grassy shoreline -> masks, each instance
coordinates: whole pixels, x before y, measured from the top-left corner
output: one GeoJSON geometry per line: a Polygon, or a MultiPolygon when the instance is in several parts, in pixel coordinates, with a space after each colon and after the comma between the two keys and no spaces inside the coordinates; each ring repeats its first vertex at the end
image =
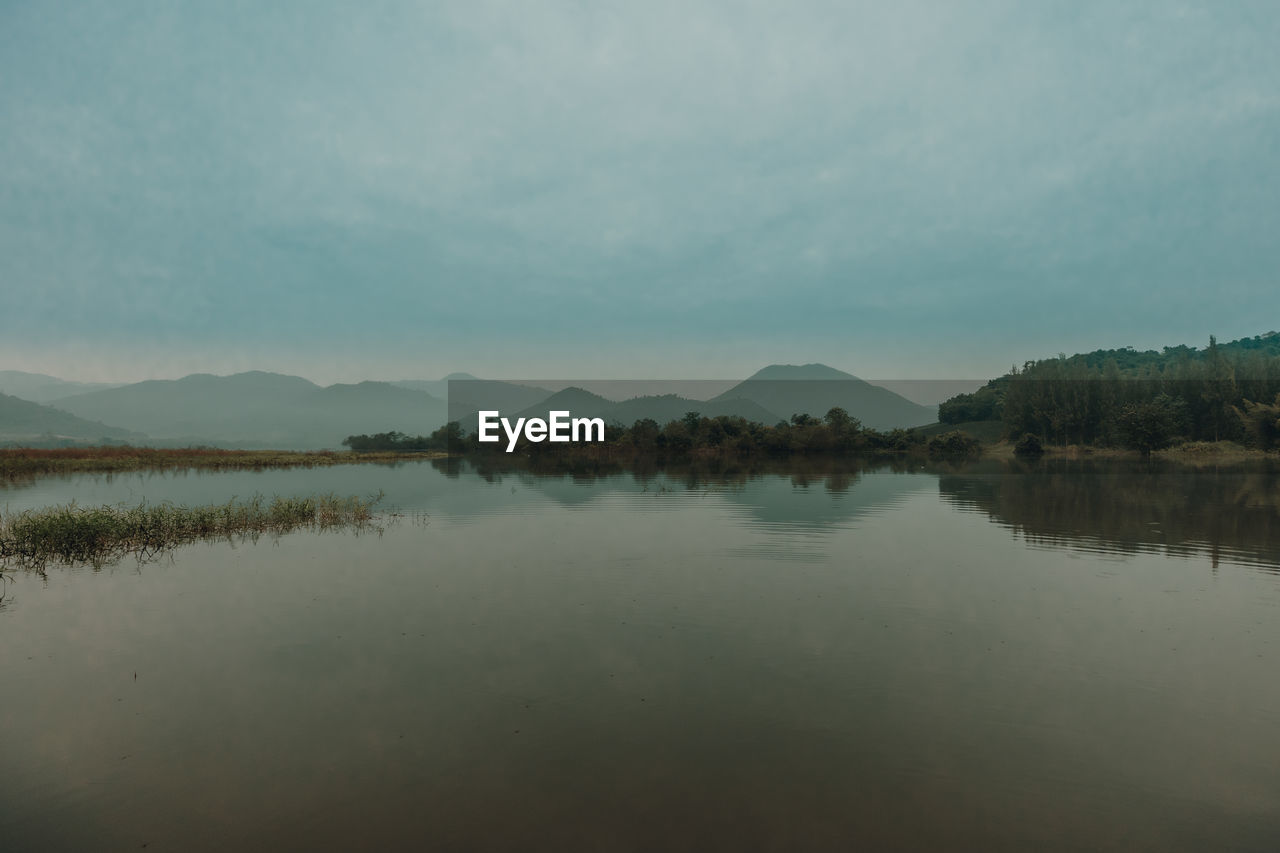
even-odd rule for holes
{"type": "Polygon", "coordinates": [[[323,495],[304,498],[275,498],[268,502],[260,497],[217,505],[190,507],[166,503],[131,507],[83,507],[73,503],[0,516],[0,568],[12,565],[40,571],[49,563],[96,565],[109,564],[131,554],[143,560],[194,541],[235,537],[252,538],[265,533],[279,534],[303,528],[315,530],[368,528],[374,520],[373,507],[382,497],[364,498],[323,495]]]}
{"type": "Polygon", "coordinates": [[[0,477],[19,477],[43,474],[175,469],[236,470],[255,470],[300,467],[323,467],[342,464],[372,463],[443,457],[448,454],[428,452],[375,452],[367,453],[323,451],[230,450],[207,448],[162,449],[135,447],[90,447],[86,448],[40,449],[23,448],[0,449],[0,477]]]}
{"type": "MultiPolygon", "coordinates": [[[[1249,448],[1227,441],[1214,442],[1190,442],[1161,450],[1153,451],[1148,458],[1158,460],[1188,464],[1280,460],[1280,453],[1249,448]]],[[[1114,460],[1135,460],[1144,458],[1138,450],[1110,447],[1095,447],[1087,445],[1044,445],[1044,458],[1114,460]]],[[[1016,459],[1013,442],[1002,441],[983,445],[983,456],[993,459],[1016,459]]]]}

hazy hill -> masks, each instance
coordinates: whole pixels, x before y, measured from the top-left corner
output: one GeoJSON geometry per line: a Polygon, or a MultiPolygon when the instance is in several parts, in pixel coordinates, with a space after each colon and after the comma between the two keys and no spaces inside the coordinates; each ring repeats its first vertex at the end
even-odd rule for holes
{"type": "Polygon", "coordinates": [[[292,412],[297,419],[293,421],[281,421],[290,425],[291,434],[306,440],[308,446],[335,446],[348,435],[365,434],[394,430],[413,435],[427,434],[446,422],[447,414],[445,401],[424,392],[396,386],[389,383],[368,381],[355,384],[339,384],[320,389],[299,400],[292,412]]]}
{"type": "Polygon", "coordinates": [[[255,371],[227,376],[194,374],[175,380],[153,380],[61,398],[55,404],[79,416],[114,423],[158,437],[203,436],[213,438],[233,438],[227,430],[252,419],[262,426],[306,396],[320,390],[317,385],[299,377],[255,371]]]}
{"type": "Polygon", "coordinates": [[[0,369],[0,393],[39,403],[44,403],[73,394],[114,387],[119,384],[73,382],[42,374],[0,369]]]}
{"type": "MultiPolygon", "coordinates": [[[[468,425],[469,430],[475,428],[477,411],[494,410],[502,412],[504,416],[529,408],[550,397],[552,392],[543,388],[494,380],[478,380],[471,377],[470,381],[455,381],[447,392],[447,400],[450,420],[457,420],[468,425]]],[[[467,374],[454,374],[454,379],[463,379],[467,374]]]]}
{"type": "Polygon", "coordinates": [[[680,419],[688,412],[695,411],[709,418],[722,415],[739,416],[755,421],[772,424],[779,420],[778,416],[751,401],[738,398],[716,402],[696,400],[673,394],[636,397],[622,401],[614,401],[577,387],[569,387],[528,408],[508,417],[537,417],[546,419],[550,411],[569,411],[573,417],[603,418],[607,423],[628,426],[643,418],[650,418],[661,424],[680,419]]]}
{"type": "Polygon", "coordinates": [[[337,447],[346,435],[397,430],[412,434],[429,432],[444,422],[446,414],[443,401],[425,393],[380,382],[368,382],[324,388],[299,377],[257,371],[226,376],[196,374],[176,380],[154,380],[60,399],[57,405],[79,416],[117,423],[156,438],[271,445],[283,448],[337,447]]]}
{"type": "MultiPolygon", "coordinates": [[[[825,365],[815,364],[802,366],[772,365],[710,400],[698,400],[674,394],[639,396],[618,402],[574,386],[536,400],[522,407],[502,403],[497,396],[489,401],[486,382],[475,382],[476,395],[485,397],[487,404],[467,407],[467,416],[458,418],[469,432],[475,428],[476,409],[496,409],[509,418],[547,417],[549,410],[567,410],[575,417],[602,417],[609,423],[628,425],[647,417],[662,424],[679,419],[692,410],[706,417],[735,416],[770,425],[801,411],[821,418],[831,407],[842,406],[866,425],[880,429],[922,425],[936,421],[935,408],[916,404],[902,396],[825,365]]],[[[536,393],[541,390],[515,386],[527,393],[536,393]]]]}
{"type": "Polygon", "coordinates": [[[974,392],[987,383],[987,379],[902,379],[898,380],[866,380],[872,385],[885,388],[915,403],[932,409],[959,394],[974,392]]]}
{"type": "Polygon", "coordinates": [[[577,387],[569,387],[550,395],[538,403],[512,415],[502,412],[503,416],[511,419],[513,423],[516,418],[529,418],[534,417],[546,419],[550,411],[569,411],[573,417],[605,417],[608,412],[616,403],[604,397],[577,387]]]}
{"type": "Polygon", "coordinates": [[[0,393],[0,443],[24,443],[66,438],[91,441],[106,439],[115,440],[136,440],[146,438],[140,434],[77,417],[59,409],[0,393]]]}
{"type": "Polygon", "coordinates": [[[341,383],[321,388],[303,398],[311,405],[325,406],[337,404],[350,406],[384,405],[390,402],[403,402],[420,401],[426,392],[399,387],[390,383],[374,381],[363,381],[358,383],[345,384],[341,383]]]}
{"type": "Polygon", "coordinates": [[[697,412],[706,417],[731,416],[742,417],[750,421],[773,425],[782,418],[777,413],[767,410],[751,400],[740,398],[710,401],[700,401],[673,394],[639,397],[613,404],[604,414],[607,422],[630,426],[640,419],[650,418],[663,425],[671,421],[682,419],[687,412],[697,412]]]}
{"type": "Polygon", "coordinates": [[[937,421],[936,408],[919,405],[887,389],[867,383],[850,374],[822,364],[797,365],[770,365],[711,401],[722,402],[737,398],[749,400],[787,420],[794,414],[803,413],[820,418],[832,407],[842,407],[866,426],[881,430],[925,425],[937,421]]]}
{"type": "Polygon", "coordinates": [[[775,364],[764,367],[750,377],[745,381],[790,380],[827,381],[861,381],[851,374],[820,363],[812,363],[804,365],[789,365],[775,364]]]}
{"type": "Polygon", "coordinates": [[[153,380],[59,397],[54,404],[72,417],[101,423],[66,433],[108,438],[101,424],[114,424],[120,438],[131,430],[164,445],[179,442],[303,448],[337,447],[345,436],[393,431],[425,436],[452,416],[474,431],[476,410],[495,409],[507,417],[546,417],[550,410],[566,410],[576,417],[602,417],[608,422],[629,425],[644,417],[664,424],[694,410],[709,418],[726,414],[772,425],[800,411],[819,417],[839,405],[871,427],[915,426],[935,421],[934,411],[841,371],[817,364],[800,366],[771,365],[719,396],[703,401],[672,394],[637,397],[619,402],[574,386],[552,394],[545,389],[505,382],[473,381],[455,384],[455,397],[467,395],[448,411],[445,400],[426,389],[448,390],[448,379],[475,379],[468,374],[453,374],[442,380],[371,381],[321,387],[301,377],[258,371],[225,376],[195,374],[175,380],[153,380]]]}
{"type": "Polygon", "coordinates": [[[673,394],[657,394],[620,401],[614,401],[581,388],[566,388],[538,403],[516,413],[513,418],[547,418],[549,411],[568,411],[575,418],[603,418],[607,424],[620,424],[627,427],[644,418],[651,418],[661,424],[683,418],[687,412],[695,411],[707,418],[728,415],[773,425],[780,419],[776,413],[763,408],[753,401],[737,399],[720,401],[693,400],[673,394]]]}
{"type": "Polygon", "coordinates": [[[478,378],[468,373],[462,372],[453,372],[439,380],[399,380],[388,383],[394,386],[424,392],[441,399],[447,399],[448,391],[448,384],[450,380],[477,380],[478,378]]]}

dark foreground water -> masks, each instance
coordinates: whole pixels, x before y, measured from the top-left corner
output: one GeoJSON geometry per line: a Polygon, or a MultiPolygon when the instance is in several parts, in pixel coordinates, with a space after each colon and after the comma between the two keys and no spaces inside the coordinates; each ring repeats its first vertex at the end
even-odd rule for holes
{"type": "Polygon", "coordinates": [[[56,502],[223,501],[235,495],[386,491],[385,508],[399,513],[380,534],[292,534],[277,539],[189,546],[154,564],[7,574],[0,606],[0,850],[434,849],[443,850],[1280,850],[1280,478],[1261,469],[1190,471],[1147,466],[1023,466],[986,462],[965,468],[693,472],[564,476],[427,464],[255,473],[54,478],[0,488],[0,504],[16,509],[56,502]]]}

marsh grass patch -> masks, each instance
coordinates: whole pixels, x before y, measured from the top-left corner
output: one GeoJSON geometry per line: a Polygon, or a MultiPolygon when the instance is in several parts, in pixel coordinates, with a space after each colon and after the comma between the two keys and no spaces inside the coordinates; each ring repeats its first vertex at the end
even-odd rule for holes
{"type": "Polygon", "coordinates": [[[341,529],[363,530],[377,529],[373,507],[382,499],[381,493],[368,498],[327,496],[233,499],[224,504],[191,507],[169,503],[88,507],[72,503],[0,516],[0,565],[43,570],[47,564],[106,565],[131,555],[145,560],[189,542],[223,538],[255,538],[264,534],[281,534],[300,529],[322,530],[341,529]]]}

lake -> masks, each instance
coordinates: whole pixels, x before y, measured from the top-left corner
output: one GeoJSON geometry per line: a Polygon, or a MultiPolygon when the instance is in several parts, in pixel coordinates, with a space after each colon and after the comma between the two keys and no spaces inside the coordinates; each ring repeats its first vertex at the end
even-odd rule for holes
{"type": "Polygon", "coordinates": [[[0,847],[6,850],[438,849],[443,850],[1280,850],[1280,474],[1264,465],[1195,469],[1150,463],[833,464],[631,471],[539,471],[447,461],[256,472],[79,475],[0,485],[0,506],[13,511],[55,503],[224,502],[234,496],[385,492],[381,531],[309,533],[189,545],[148,564],[6,572],[0,604],[0,847]]]}

